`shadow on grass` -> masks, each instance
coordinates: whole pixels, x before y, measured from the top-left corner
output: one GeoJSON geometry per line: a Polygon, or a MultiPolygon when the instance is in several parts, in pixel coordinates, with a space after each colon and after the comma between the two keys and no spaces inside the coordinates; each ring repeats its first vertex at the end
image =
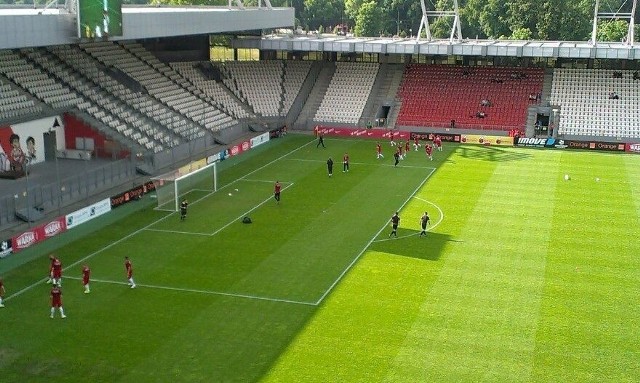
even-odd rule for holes
{"type": "Polygon", "coordinates": [[[426,260],[435,261],[439,259],[445,246],[449,242],[459,242],[448,235],[439,233],[427,232],[427,236],[419,237],[420,231],[404,229],[398,229],[398,238],[388,238],[388,231],[383,232],[379,238],[371,244],[369,249],[373,251],[386,253],[400,256],[426,260]]]}
{"type": "Polygon", "coordinates": [[[513,151],[506,148],[508,147],[486,146],[479,146],[461,145],[457,150],[458,154],[467,159],[471,159],[487,161],[515,161],[528,159],[532,156],[527,153],[513,151]]]}

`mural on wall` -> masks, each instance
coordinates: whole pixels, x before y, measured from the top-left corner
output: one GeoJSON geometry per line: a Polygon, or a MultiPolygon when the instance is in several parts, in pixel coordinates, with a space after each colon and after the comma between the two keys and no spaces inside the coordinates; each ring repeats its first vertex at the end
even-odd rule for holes
{"type": "Polygon", "coordinates": [[[43,140],[44,134],[52,131],[56,131],[57,146],[64,148],[64,127],[62,124],[62,118],[58,116],[53,116],[14,125],[0,127],[0,172],[23,172],[27,167],[44,161],[45,159],[43,140]]]}

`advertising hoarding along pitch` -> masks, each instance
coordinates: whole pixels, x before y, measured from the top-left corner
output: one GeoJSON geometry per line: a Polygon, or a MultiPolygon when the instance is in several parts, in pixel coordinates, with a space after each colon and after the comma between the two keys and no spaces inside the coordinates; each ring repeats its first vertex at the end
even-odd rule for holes
{"type": "Polygon", "coordinates": [[[67,215],[66,216],[66,223],[67,229],[70,229],[102,215],[109,212],[111,209],[111,200],[112,199],[108,198],[89,206],[75,211],[67,215]]]}
{"type": "Polygon", "coordinates": [[[470,135],[463,134],[461,137],[461,142],[464,143],[476,144],[485,145],[512,146],[513,146],[513,137],[505,136],[478,135],[470,135]]]}
{"type": "Polygon", "coordinates": [[[66,231],[67,230],[65,216],[61,216],[51,221],[38,226],[13,237],[12,240],[12,247],[14,253],[29,247],[66,231]]]}

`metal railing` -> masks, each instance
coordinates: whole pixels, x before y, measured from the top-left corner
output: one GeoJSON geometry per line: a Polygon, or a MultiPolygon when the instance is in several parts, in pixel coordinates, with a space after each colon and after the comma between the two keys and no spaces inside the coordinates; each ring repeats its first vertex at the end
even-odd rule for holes
{"type": "Polygon", "coordinates": [[[26,217],[28,221],[35,221],[38,216],[56,211],[61,215],[64,208],[72,204],[83,201],[89,201],[93,196],[122,184],[135,177],[135,164],[130,157],[106,163],[100,167],[90,166],[90,161],[80,160],[55,160],[55,177],[48,177],[46,182],[36,182],[28,174],[17,180],[10,194],[0,195],[0,230],[21,222],[16,216],[17,212],[26,217]],[[74,162],[74,174],[70,176],[61,176],[60,169],[69,161],[74,162]]]}

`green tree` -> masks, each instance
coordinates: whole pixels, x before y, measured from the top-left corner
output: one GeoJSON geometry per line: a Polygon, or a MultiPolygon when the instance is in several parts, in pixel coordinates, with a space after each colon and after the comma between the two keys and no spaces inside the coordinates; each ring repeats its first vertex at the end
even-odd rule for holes
{"type": "Polygon", "coordinates": [[[345,16],[349,19],[353,21],[355,21],[359,12],[360,9],[365,1],[363,0],[344,0],[343,2],[344,12],[345,16]]]}
{"type": "Polygon", "coordinates": [[[301,24],[310,26],[310,29],[315,30],[321,25],[332,26],[340,23],[343,4],[342,0],[304,0],[304,11],[301,20],[301,24]]]}
{"type": "Polygon", "coordinates": [[[614,42],[618,42],[622,41],[627,38],[628,28],[628,22],[624,20],[602,20],[598,22],[598,27],[596,39],[598,41],[614,42]]]}
{"type": "Polygon", "coordinates": [[[532,33],[530,29],[521,27],[514,30],[513,31],[511,37],[510,35],[510,39],[515,40],[530,40],[532,37],[532,33]]]}
{"type": "Polygon", "coordinates": [[[465,5],[465,6],[460,9],[461,24],[463,36],[469,38],[487,38],[483,30],[480,21],[480,17],[486,0],[468,0],[465,5]]]}
{"type": "MultiPolygon", "coordinates": [[[[440,17],[430,21],[430,28],[433,38],[448,38],[451,32],[451,29],[453,25],[454,18],[449,16],[444,17],[440,17]]],[[[453,9],[453,5],[452,1],[448,0],[438,0],[435,5],[435,10],[440,11],[450,11],[453,9]]]]}
{"type": "Polygon", "coordinates": [[[363,4],[360,8],[356,17],[356,21],[354,29],[356,36],[378,36],[382,28],[381,18],[382,14],[380,9],[375,1],[371,1],[363,4]]]}
{"type": "Polygon", "coordinates": [[[506,20],[507,10],[505,3],[501,0],[489,0],[482,9],[479,22],[484,33],[487,38],[497,38],[510,35],[510,30],[506,20]]]}
{"type": "Polygon", "coordinates": [[[540,13],[536,25],[534,38],[544,40],[565,40],[576,41],[587,40],[590,38],[591,26],[591,20],[593,16],[593,5],[590,0],[564,1],[560,2],[553,0],[543,0],[540,6],[540,13]]]}

